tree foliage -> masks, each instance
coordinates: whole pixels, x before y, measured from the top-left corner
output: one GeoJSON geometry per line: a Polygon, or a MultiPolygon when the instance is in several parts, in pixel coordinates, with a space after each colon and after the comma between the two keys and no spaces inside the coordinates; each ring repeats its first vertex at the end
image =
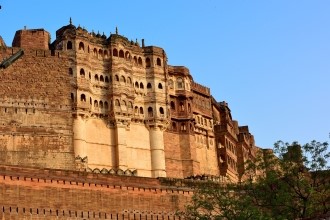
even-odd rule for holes
{"type": "Polygon", "coordinates": [[[275,155],[262,153],[253,161],[249,161],[246,165],[247,173],[249,176],[248,180],[239,184],[230,184],[222,185],[211,183],[202,184],[195,192],[191,202],[182,214],[188,219],[286,219],[308,219],[330,214],[330,173],[328,161],[330,154],[327,150],[328,146],[328,142],[322,142],[312,141],[304,145],[294,142],[290,144],[279,141],[274,146],[275,155]]]}

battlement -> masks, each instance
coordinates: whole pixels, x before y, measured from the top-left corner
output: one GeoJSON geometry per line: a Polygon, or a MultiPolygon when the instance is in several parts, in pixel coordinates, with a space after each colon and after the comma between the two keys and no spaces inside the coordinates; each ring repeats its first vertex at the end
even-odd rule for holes
{"type": "Polygon", "coordinates": [[[210,90],[209,88],[195,82],[192,82],[191,87],[193,91],[209,96],[210,96],[210,90]]]}
{"type": "Polygon", "coordinates": [[[12,44],[13,47],[17,47],[27,49],[38,49],[49,50],[50,36],[49,32],[48,32],[43,29],[22,29],[24,30],[20,30],[16,31],[12,44]]]}

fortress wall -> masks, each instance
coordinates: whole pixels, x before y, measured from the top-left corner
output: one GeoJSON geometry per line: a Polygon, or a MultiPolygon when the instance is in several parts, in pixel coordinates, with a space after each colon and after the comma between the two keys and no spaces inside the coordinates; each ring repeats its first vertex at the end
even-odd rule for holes
{"type": "MultiPolygon", "coordinates": [[[[0,129],[1,133],[0,138],[0,160],[4,164],[30,166],[51,168],[74,169],[74,157],[72,145],[72,122],[70,96],[70,83],[68,71],[68,59],[64,53],[39,50],[31,50],[25,49],[23,56],[4,69],[0,68],[0,129]]],[[[9,48],[0,52],[0,60],[11,57],[19,48],[9,48]]]]}
{"type": "Polygon", "coordinates": [[[53,170],[41,170],[29,168],[21,168],[4,166],[0,166],[0,211],[0,217],[5,215],[5,219],[22,219],[23,216],[39,216],[41,217],[48,216],[44,219],[53,219],[49,216],[58,216],[62,219],[70,219],[76,215],[82,219],[82,217],[86,218],[113,219],[134,219],[134,213],[137,220],[141,216],[148,219],[160,217],[167,217],[164,219],[175,219],[174,214],[177,210],[182,209],[192,196],[192,192],[189,187],[175,186],[171,180],[171,184],[166,184],[166,179],[162,180],[150,178],[119,176],[86,173],[80,172],[53,170]]]}

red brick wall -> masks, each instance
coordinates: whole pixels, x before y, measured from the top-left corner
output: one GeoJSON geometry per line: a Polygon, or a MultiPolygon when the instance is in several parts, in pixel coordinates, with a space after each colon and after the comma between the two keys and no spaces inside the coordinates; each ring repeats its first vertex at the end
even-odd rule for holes
{"type": "Polygon", "coordinates": [[[182,209],[190,199],[192,192],[190,188],[183,186],[175,186],[170,184],[166,184],[166,180],[148,178],[107,175],[68,171],[52,170],[41,170],[29,168],[21,168],[4,166],[0,166],[0,218],[2,214],[8,219],[23,219],[23,216],[48,216],[44,219],[51,219],[59,216],[66,220],[70,215],[74,218],[77,212],[78,217],[88,218],[94,215],[104,220],[106,215],[108,220],[112,214],[113,219],[122,219],[134,219],[134,213],[137,220],[140,219],[140,215],[145,219],[152,219],[151,216],[155,219],[163,217],[166,219],[175,219],[174,215],[177,210],[182,209]]]}

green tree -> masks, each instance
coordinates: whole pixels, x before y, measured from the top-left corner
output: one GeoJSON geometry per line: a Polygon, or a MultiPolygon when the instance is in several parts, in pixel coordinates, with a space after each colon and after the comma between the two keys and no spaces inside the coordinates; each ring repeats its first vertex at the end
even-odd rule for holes
{"type": "Polygon", "coordinates": [[[192,199],[191,203],[187,205],[185,210],[182,214],[187,219],[293,219],[316,218],[330,213],[330,171],[327,162],[330,156],[328,150],[328,143],[313,141],[304,145],[294,142],[290,144],[279,141],[274,146],[274,154],[265,151],[261,151],[256,160],[247,162],[247,171],[251,178],[245,182],[238,184],[228,184],[224,185],[211,183],[206,183],[197,188],[192,199]]]}

